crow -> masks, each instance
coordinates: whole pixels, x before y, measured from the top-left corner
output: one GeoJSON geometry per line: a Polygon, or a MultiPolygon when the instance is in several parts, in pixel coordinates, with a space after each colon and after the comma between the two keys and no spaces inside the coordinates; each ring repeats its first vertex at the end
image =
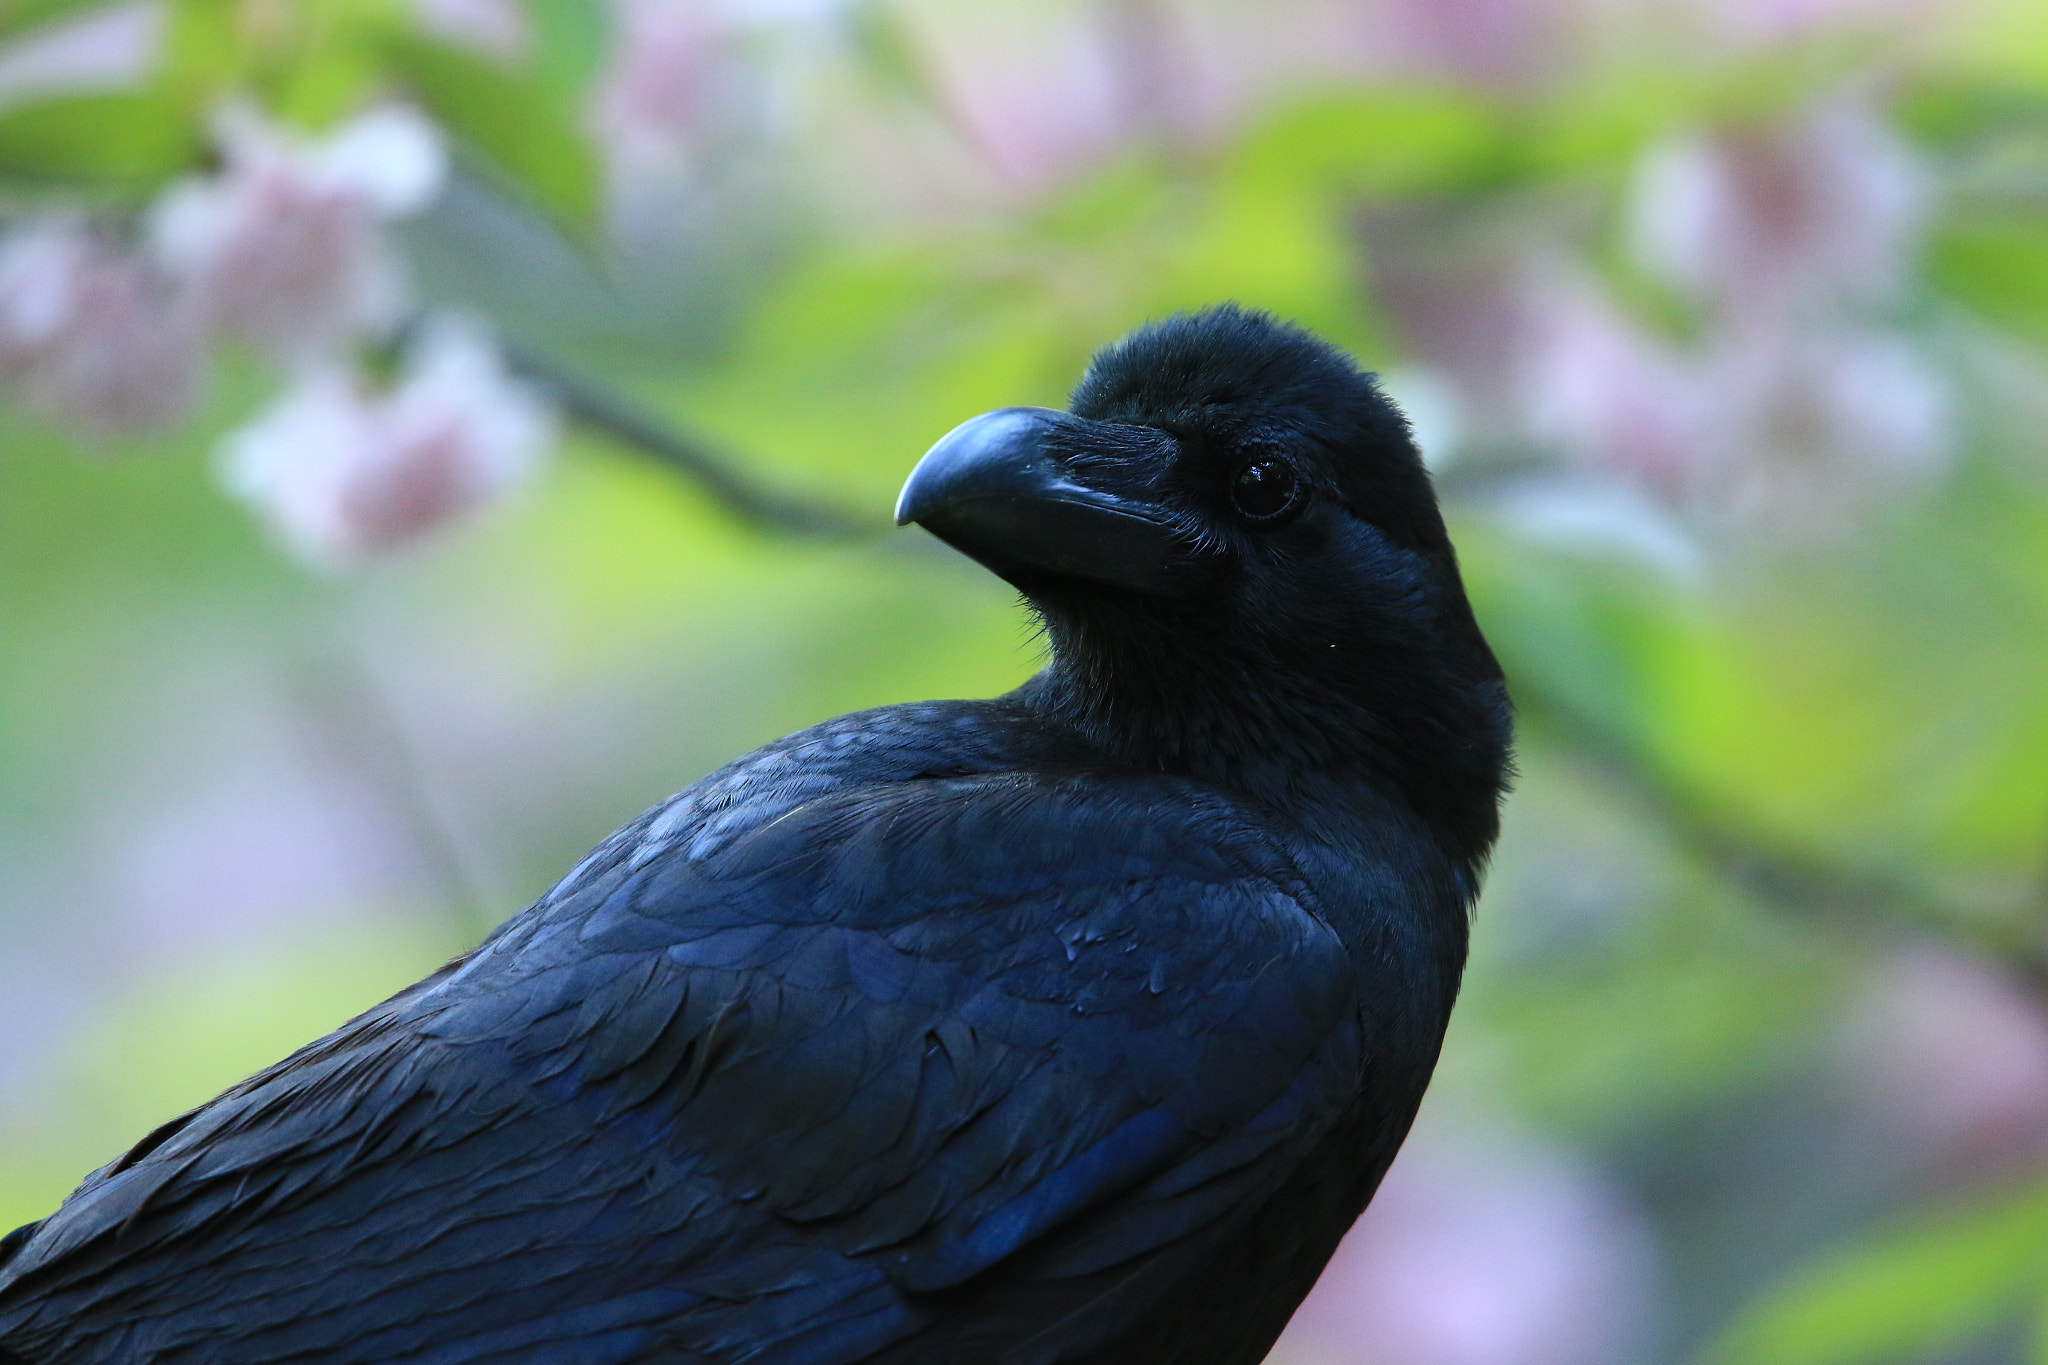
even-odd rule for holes
{"type": "Polygon", "coordinates": [[[1010,407],[969,420],[939,441],[911,473],[896,511],[1009,581],[1043,624],[1050,663],[1001,698],[892,706],[831,719],[744,756],[629,824],[475,950],[143,1140],[86,1179],[55,1214],[0,1241],[0,1358],[40,1365],[147,1362],[594,1365],[657,1362],[1256,1365],[1372,1194],[1418,1108],[1452,1008],[1508,763],[1510,712],[1500,671],[1475,622],[1425,470],[1402,416],[1341,350],[1269,315],[1228,305],[1149,324],[1098,352],[1065,411],[1010,407]]]}

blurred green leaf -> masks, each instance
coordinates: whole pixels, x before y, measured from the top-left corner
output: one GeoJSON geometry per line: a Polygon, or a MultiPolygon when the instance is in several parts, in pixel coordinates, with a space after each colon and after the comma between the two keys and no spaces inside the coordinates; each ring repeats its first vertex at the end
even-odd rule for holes
{"type": "Polygon", "coordinates": [[[46,23],[66,18],[107,5],[111,0],[0,0],[0,38],[13,38],[46,23]]]}
{"type": "Polygon", "coordinates": [[[2048,8],[2033,0],[1976,0],[1973,4],[1956,6],[1941,29],[1942,66],[1960,78],[1988,83],[2029,85],[2048,92],[2048,8]]]}
{"type": "Polygon", "coordinates": [[[1495,112],[1469,95],[1443,88],[1394,86],[1329,94],[1296,102],[1252,127],[1229,155],[1224,180],[1320,189],[1336,207],[1343,197],[1391,197],[1443,190],[1488,173],[1499,155],[1502,128],[1495,112]]]}
{"type": "Polygon", "coordinates": [[[1482,625],[1506,669],[1511,693],[1546,699],[1575,715],[1598,716],[1617,741],[1644,747],[1653,741],[1650,713],[1656,679],[1671,671],[1712,667],[1722,635],[1699,601],[1660,572],[1647,572],[1624,551],[1592,545],[1567,549],[1532,543],[1498,523],[1467,522],[1456,527],[1464,576],[1482,625]]]}
{"type": "Polygon", "coordinates": [[[533,37],[531,55],[522,59],[524,67],[559,100],[579,104],[602,68],[607,56],[611,24],[609,9],[601,0],[526,0],[525,7],[533,37]]]}
{"type": "Polygon", "coordinates": [[[90,185],[114,183],[150,187],[198,164],[206,146],[200,129],[186,111],[155,93],[77,96],[50,100],[0,114],[0,176],[90,185]]]}
{"type": "MultiPolygon", "coordinates": [[[[1556,962],[1478,960],[1465,1010],[1491,1040],[1500,1065],[1488,1084],[1555,1131],[1610,1136],[1668,1116],[1697,1114],[1725,1103],[1794,1059],[1834,981],[1826,942],[1798,927],[1759,916],[1695,877],[1646,907],[1599,952],[1581,943],[1556,962]]],[[[1554,808],[1560,801],[1555,782],[1544,789],[1544,800],[1554,808]]]]}
{"type": "Polygon", "coordinates": [[[1932,283],[1992,321],[2034,341],[2048,343],[2048,215],[1975,216],[1943,225],[1930,244],[1928,265],[1932,283]]]}
{"type": "Polygon", "coordinates": [[[1959,1345],[1996,1324],[2048,1281],[2048,1184],[1971,1208],[1939,1214],[1907,1228],[1883,1233],[1839,1250],[1793,1278],[1726,1333],[1704,1358],[1708,1365],[1868,1365],[1917,1359],[1959,1345]]]}
{"type": "Polygon", "coordinates": [[[1920,142],[1942,151],[1952,151],[1991,133],[2017,128],[2048,126],[2048,92],[2000,83],[1992,84],[1933,77],[1910,87],[1894,107],[1892,116],[1901,128],[1920,142]]]}
{"type": "Polygon", "coordinates": [[[602,172],[596,148],[582,126],[579,107],[534,74],[505,67],[463,50],[413,35],[398,35],[387,43],[391,64],[424,105],[482,165],[519,189],[531,202],[580,235],[594,230],[600,211],[602,172]]]}
{"type": "Polygon", "coordinates": [[[953,118],[946,95],[934,78],[931,67],[899,13],[884,0],[858,0],[841,11],[840,21],[847,40],[863,71],[882,88],[907,100],[946,121],[953,118]]]}
{"type": "Polygon", "coordinates": [[[195,111],[208,111],[224,92],[238,85],[249,57],[245,28],[232,7],[220,0],[169,0],[169,19],[163,39],[164,51],[157,85],[195,111]]]}

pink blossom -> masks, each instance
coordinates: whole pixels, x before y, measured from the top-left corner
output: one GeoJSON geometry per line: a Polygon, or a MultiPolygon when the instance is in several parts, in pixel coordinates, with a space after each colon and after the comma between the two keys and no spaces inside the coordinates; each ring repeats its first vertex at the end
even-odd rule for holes
{"type": "Polygon", "coordinates": [[[1907,278],[1929,197],[1929,173],[1868,99],[1838,94],[1818,101],[1783,123],[1683,137],[1655,149],[1644,161],[1636,197],[1634,233],[1638,253],[1647,266],[1693,294],[1731,326],[1784,325],[1893,295],[1907,278]]]}
{"type": "Polygon", "coordinates": [[[185,413],[198,392],[203,360],[200,339],[166,283],[141,260],[74,221],[58,219],[17,231],[0,243],[0,373],[13,381],[29,404],[49,414],[100,431],[131,430],[170,423],[185,413]]]}
{"type": "Polygon", "coordinates": [[[1853,1076],[1881,1128],[1904,1139],[1915,1156],[1947,1173],[1987,1176],[2010,1173],[2048,1153],[2048,1019],[2038,1002],[1992,964],[1925,945],[1906,949],[1881,965],[1847,1019],[1844,1030],[1853,1076]]]}
{"type": "Polygon", "coordinates": [[[1474,84],[1499,87],[1516,86],[1556,69],[1562,21],[1569,17],[1569,0],[1394,0],[1375,9],[1382,47],[1400,64],[1443,73],[1474,84]]]}
{"type": "Polygon", "coordinates": [[[1634,1358],[1651,1311],[1655,1277],[1646,1225],[1621,1193],[1584,1164],[1530,1139],[1504,1133],[1448,1139],[1425,1130],[1410,1139],[1366,1213],[1345,1240],[1275,1348],[1272,1365],[1616,1365],[1634,1358]]]}
{"type": "Polygon", "coordinates": [[[1799,111],[1784,124],[1675,139],[1645,158],[1633,201],[1634,244],[1642,266],[1686,295],[1698,310],[1689,335],[1665,334],[1630,312],[1594,273],[1570,260],[1566,223],[1546,245],[1543,220],[1526,215],[1505,239],[1487,215],[1458,218],[1425,211],[1376,215],[1365,223],[1378,296],[1407,333],[1417,357],[1449,376],[1482,438],[1531,445],[1605,479],[1619,479],[1695,516],[1823,528],[1847,526],[1872,498],[1909,486],[1942,469],[1953,446],[1948,386],[1939,369],[1886,314],[1908,277],[1928,198],[1925,172],[1864,98],[1837,94],[1799,111]]]}
{"type": "Polygon", "coordinates": [[[659,251],[675,247],[678,226],[697,219],[708,150],[731,132],[747,91],[737,62],[732,26],[704,5],[682,0],[613,0],[614,42],[610,62],[595,97],[592,119],[608,159],[608,207],[611,226],[622,244],[659,251]]]}
{"type": "Polygon", "coordinates": [[[1184,9],[1138,0],[1083,9],[1064,6],[955,7],[924,12],[909,35],[945,115],[952,137],[975,158],[967,174],[981,187],[1011,196],[1043,190],[1085,164],[1098,161],[1134,132],[1155,131],[1178,117],[1178,106],[1201,97],[1184,58],[1184,9]]]}
{"type": "Polygon", "coordinates": [[[1633,212],[1636,251],[1644,266],[1691,296],[1702,313],[1700,333],[1684,348],[1654,337],[1584,289],[1550,306],[1549,340],[1530,370],[1530,402],[1539,425],[1574,454],[1699,507],[1763,522],[1794,523],[1804,531],[1847,525],[1865,502],[1941,469],[1951,448],[1947,386],[1940,373],[1883,315],[1908,278],[1929,195],[1927,173],[1867,98],[1839,93],[1815,102],[1783,123],[1688,136],[1666,144],[1645,158],[1633,212]]]}
{"type": "Polygon", "coordinates": [[[725,35],[703,6],[682,0],[615,0],[612,8],[616,34],[611,62],[596,99],[596,120],[610,147],[628,169],[644,173],[683,170],[706,131],[724,53],[725,35]]]}
{"type": "Polygon", "coordinates": [[[379,225],[423,208],[438,190],[445,171],[445,152],[438,130],[414,112],[392,105],[366,112],[317,142],[297,141],[244,107],[228,110],[219,123],[224,166],[218,175],[177,185],[158,204],[152,224],[158,253],[170,269],[188,281],[207,325],[243,338],[284,360],[304,359],[390,325],[405,298],[398,266],[379,225]]]}
{"type": "Polygon", "coordinates": [[[1726,416],[1698,365],[1627,316],[1588,281],[1552,285],[1538,310],[1541,322],[1523,359],[1524,405],[1532,431],[1584,463],[1667,495],[1683,494],[1704,470],[1725,458],[1721,438],[1726,416]]]}
{"type": "Polygon", "coordinates": [[[257,508],[282,542],[316,566],[338,567],[393,550],[494,499],[531,474],[552,439],[553,417],[540,399],[507,375],[494,352],[469,329],[444,324],[431,329],[408,358],[407,371],[388,394],[368,394],[354,376],[334,366],[309,371],[270,409],[228,438],[223,447],[223,477],[231,491],[257,508]]]}
{"type": "Polygon", "coordinates": [[[1948,385],[1934,365],[1897,332],[1826,319],[1755,329],[1719,321],[1687,345],[1667,340],[1631,317],[1588,280],[1536,290],[1528,307],[1538,321],[1523,357],[1520,413],[1529,436],[1583,468],[1620,479],[1694,513],[1818,529],[1845,528],[1872,498],[1916,484],[1944,466],[1952,445],[1948,385]]]}
{"type": "Polygon", "coordinates": [[[1953,448],[1949,386],[1940,371],[1902,336],[1874,327],[1816,327],[1769,345],[1748,344],[1740,331],[1723,337],[1704,365],[1720,401],[1733,457],[1702,473],[1701,488],[1710,502],[1756,520],[1788,522],[1807,529],[1846,526],[1873,498],[1914,486],[1945,466],[1953,448]]]}

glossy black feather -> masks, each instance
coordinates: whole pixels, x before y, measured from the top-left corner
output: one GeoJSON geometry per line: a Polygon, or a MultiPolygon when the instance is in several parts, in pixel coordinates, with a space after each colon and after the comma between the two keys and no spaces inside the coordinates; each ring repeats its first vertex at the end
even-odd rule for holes
{"type": "Polygon", "coordinates": [[[1226,311],[1179,321],[1106,354],[1076,404],[1166,403],[1180,431],[1161,506],[1200,517],[1201,439],[1244,444],[1243,407],[1263,392],[1300,443],[1291,457],[1332,493],[1281,569],[1241,546],[1198,594],[1153,602],[1098,583],[1022,582],[1056,638],[1054,667],[1010,698],[898,707],[843,717],[756,751],[628,826],[475,952],[158,1132],[88,1180],[55,1216],[0,1243],[0,1348],[30,1362],[516,1362],[1256,1361],[1377,1182],[1420,1100],[1454,996],[1477,867],[1489,842],[1505,744],[1505,708],[1423,483],[1385,497],[1430,524],[1387,533],[1344,500],[1349,441],[1421,478],[1397,418],[1340,356],[1257,316],[1226,311]],[[1225,375],[1257,356],[1236,394],[1189,370],[1207,336],[1225,375]],[[1108,399],[1119,363],[1140,366],[1169,397],[1108,399]],[[1333,413],[1285,415],[1325,389],[1333,413]]]}

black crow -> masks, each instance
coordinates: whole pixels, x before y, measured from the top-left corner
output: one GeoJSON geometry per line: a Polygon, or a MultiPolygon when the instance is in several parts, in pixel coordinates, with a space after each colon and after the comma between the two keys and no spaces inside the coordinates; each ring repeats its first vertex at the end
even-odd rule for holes
{"type": "Polygon", "coordinates": [[[0,1354],[39,1365],[115,1362],[712,1363],[952,1362],[1255,1365],[1381,1179],[1424,1092],[1458,986],[1477,876],[1495,835],[1510,726],[1501,676],[1471,614],[1430,484],[1401,416],[1339,350],[1262,314],[1224,307],[1144,327],[1098,354],[1066,412],[1015,407],[974,418],[941,440],[911,474],[897,510],[1013,583],[1045,624],[1052,662],[1019,690],[994,700],[903,705],[835,718],[747,755],[634,821],[473,952],[148,1137],[88,1178],[54,1215],[0,1242],[0,1354]]]}

